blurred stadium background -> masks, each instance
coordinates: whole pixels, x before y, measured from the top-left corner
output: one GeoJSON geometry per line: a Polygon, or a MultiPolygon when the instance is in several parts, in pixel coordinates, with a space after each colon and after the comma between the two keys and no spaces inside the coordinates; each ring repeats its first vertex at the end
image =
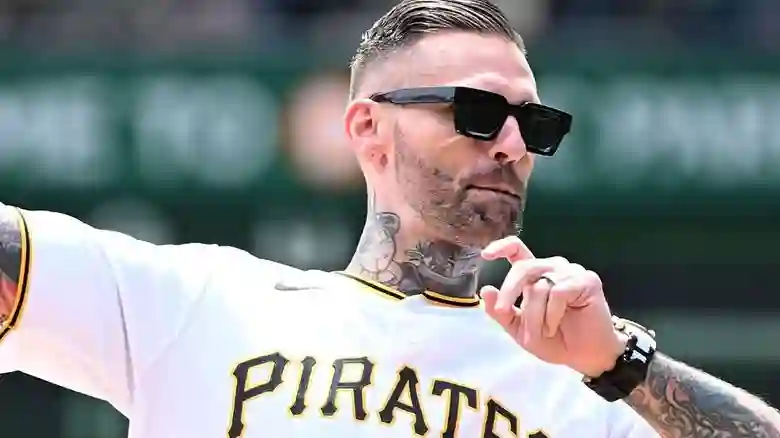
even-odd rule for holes
{"type": "MultiPolygon", "coordinates": [[[[68,212],[92,224],[160,243],[195,241],[239,246],[261,256],[305,268],[337,269],[345,265],[361,229],[365,202],[361,177],[341,135],[340,120],[346,97],[347,63],[360,35],[394,0],[1,0],[0,5],[0,195],[3,201],[29,208],[68,212]]],[[[602,273],[614,311],[657,328],[663,350],[780,403],[780,256],[780,2],[773,0],[499,0],[527,41],[544,101],[575,113],[574,130],[555,159],[540,159],[533,182],[524,238],[540,255],[562,254],[602,273]]],[[[6,437],[120,438],[127,424],[110,406],[23,376],[12,375],[0,384],[0,422],[6,437]]],[[[506,266],[497,264],[485,281],[500,281],[506,266]]]]}

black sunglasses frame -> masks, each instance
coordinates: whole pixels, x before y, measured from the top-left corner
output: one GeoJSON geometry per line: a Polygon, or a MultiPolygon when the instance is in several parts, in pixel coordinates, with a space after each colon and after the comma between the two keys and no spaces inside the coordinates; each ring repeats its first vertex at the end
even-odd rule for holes
{"type": "Polygon", "coordinates": [[[494,141],[501,131],[508,116],[513,116],[517,121],[528,151],[535,154],[546,156],[554,155],[566,134],[570,132],[573,117],[566,112],[547,106],[530,102],[519,104],[510,104],[504,96],[489,91],[459,86],[407,88],[370,95],[370,99],[378,103],[388,103],[398,105],[451,103],[454,109],[454,123],[456,132],[461,135],[483,141],[494,141]],[[486,111],[493,113],[480,120],[477,116],[486,111]],[[478,126],[486,120],[488,126],[478,126]]]}

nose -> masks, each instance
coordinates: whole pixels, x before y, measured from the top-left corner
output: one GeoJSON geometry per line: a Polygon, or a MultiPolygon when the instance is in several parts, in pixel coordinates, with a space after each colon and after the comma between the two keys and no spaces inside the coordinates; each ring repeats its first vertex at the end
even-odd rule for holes
{"type": "Polygon", "coordinates": [[[510,116],[505,122],[498,136],[489,150],[489,156],[493,159],[499,162],[514,162],[519,161],[527,155],[526,145],[521,135],[519,125],[516,119],[510,116]]]}

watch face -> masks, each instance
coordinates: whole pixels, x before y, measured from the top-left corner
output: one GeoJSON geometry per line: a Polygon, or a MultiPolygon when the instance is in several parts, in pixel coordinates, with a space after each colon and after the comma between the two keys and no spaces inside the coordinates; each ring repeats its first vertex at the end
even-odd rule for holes
{"type": "Polygon", "coordinates": [[[657,348],[657,344],[654,332],[632,321],[619,318],[614,319],[615,329],[632,337],[632,341],[629,345],[630,349],[624,357],[628,366],[634,366],[642,369],[642,375],[644,375],[649,364],[657,348]]]}
{"type": "Polygon", "coordinates": [[[638,331],[643,332],[649,335],[654,338],[656,337],[655,331],[649,329],[633,321],[616,317],[613,317],[613,323],[615,327],[618,331],[622,331],[630,334],[638,331]]]}

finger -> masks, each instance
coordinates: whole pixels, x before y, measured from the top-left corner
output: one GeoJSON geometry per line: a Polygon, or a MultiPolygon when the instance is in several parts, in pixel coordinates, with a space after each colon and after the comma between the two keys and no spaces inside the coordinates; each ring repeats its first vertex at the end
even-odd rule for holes
{"type": "Polygon", "coordinates": [[[496,310],[496,305],[499,293],[498,289],[491,285],[486,285],[481,288],[479,294],[484,305],[485,310],[491,318],[497,319],[498,313],[496,310]]]}
{"type": "Polygon", "coordinates": [[[570,263],[560,270],[551,272],[544,275],[540,281],[547,281],[551,283],[551,289],[549,294],[548,303],[545,318],[545,336],[550,337],[555,336],[568,309],[573,306],[582,295],[582,291],[586,289],[586,282],[587,278],[584,274],[587,272],[581,265],[570,263]]]}
{"type": "Polygon", "coordinates": [[[568,264],[567,260],[561,257],[554,257],[552,258],[531,260],[515,263],[507,274],[504,281],[501,286],[499,300],[497,305],[502,310],[513,306],[517,299],[522,295],[524,287],[537,282],[544,275],[551,275],[555,269],[568,264]]]}
{"type": "Polygon", "coordinates": [[[498,289],[494,286],[488,285],[483,287],[479,291],[479,295],[483,302],[485,306],[485,310],[490,316],[494,316],[496,313],[496,302],[498,299],[498,289]]]}
{"type": "MultiPolygon", "coordinates": [[[[544,335],[549,338],[554,337],[559,328],[567,310],[572,292],[570,285],[565,282],[552,284],[548,297],[544,321],[545,328],[544,335]]],[[[546,282],[545,277],[539,282],[546,282]]]]}
{"type": "Polygon", "coordinates": [[[482,257],[487,260],[496,260],[502,258],[506,258],[511,264],[521,260],[527,260],[536,258],[533,254],[520,238],[516,236],[510,236],[490,243],[482,252],[482,257]]]}
{"type": "Polygon", "coordinates": [[[487,285],[480,290],[480,295],[483,301],[485,310],[488,315],[506,329],[510,331],[512,322],[518,309],[513,309],[500,311],[496,308],[496,304],[499,294],[499,290],[493,286],[487,285]]]}
{"type": "Polygon", "coordinates": [[[544,320],[551,286],[549,282],[540,281],[528,287],[521,306],[521,315],[523,323],[523,345],[532,345],[541,339],[544,326],[544,320]]]}
{"type": "Polygon", "coordinates": [[[568,307],[573,308],[579,308],[588,306],[596,300],[603,300],[603,286],[600,277],[595,272],[583,269],[581,274],[569,280],[574,283],[570,286],[576,288],[577,293],[572,295],[569,300],[568,307]]]}

